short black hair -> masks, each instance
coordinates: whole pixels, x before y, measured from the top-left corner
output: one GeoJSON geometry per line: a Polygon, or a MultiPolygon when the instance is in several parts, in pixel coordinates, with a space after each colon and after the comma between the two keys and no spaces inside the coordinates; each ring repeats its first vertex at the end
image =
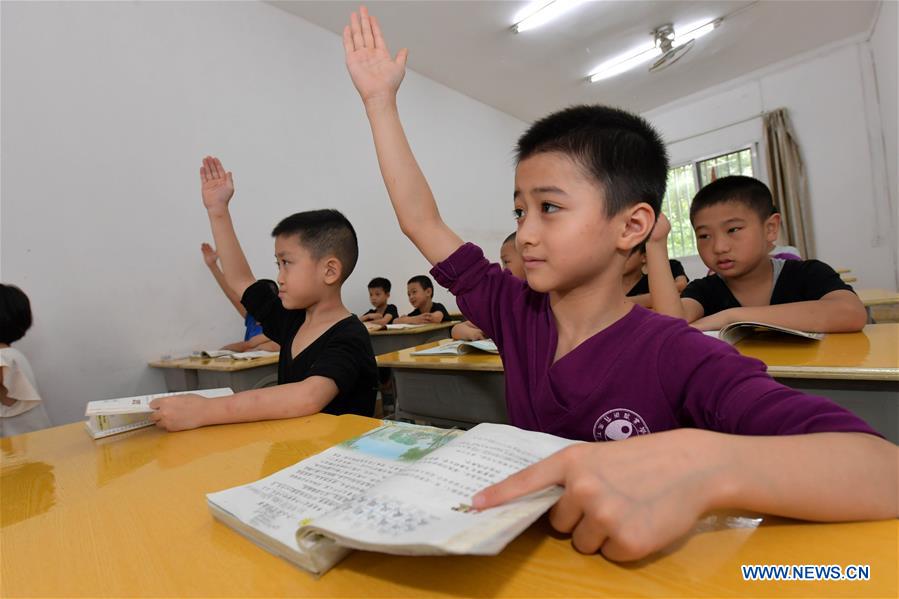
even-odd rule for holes
{"type": "Polygon", "coordinates": [[[358,259],[358,240],[353,227],[347,218],[336,209],[322,209],[296,213],[283,219],[272,231],[272,237],[286,236],[297,234],[302,245],[309,250],[314,259],[318,260],[328,255],[335,255],[343,267],[341,283],[347,279],[354,269],[358,259]]]}
{"type": "Polygon", "coordinates": [[[510,242],[514,242],[516,238],[517,232],[514,232],[505,238],[501,245],[504,245],[510,242]]]}
{"type": "Polygon", "coordinates": [[[764,221],[777,212],[770,189],[761,181],[752,177],[737,175],[730,175],[718,179],[710,183],[698,191],[692,201],[690,209],[691,223],[698,211],[713,205],[730,201],[734,201],[742,203],[758,214],[761,220],[764,221]]]}
{"type": "Polygon", "coordinates": [[[10,344],[22,338],[33,323],[30,302],[26,294],[19,288],[13,285],[0,284],[0,343],[10,344]]]}
{"type": "Polygon", "coordinates": [[[568,156],[598,182],[605,195],[605,214],[610,217],[635,204],[646,201],[658,215],[666,188],[669,162],[666,148],[660,136],[645,119],[620,109],[598,105],[581,105],[570,107],[550,115],[536,122],[519,138],[516,151],[518,163],[538,153],[559,152],[568,156]]]}
{"type": "Polygon", "coordinates": [[[391,282],[387,279],[383,277],[374,277],[368,284],[368,289],[380,288],[386,293],[390,293],[391,289],[391,282]]]}
{"type": "Polygon", "coordinates": [[[409,279],[406,285],[417,283],[421,286],[423,290],[433,289],[433,285],[431,280],[428,276],[424,275],[418,275],[409,279]]]}

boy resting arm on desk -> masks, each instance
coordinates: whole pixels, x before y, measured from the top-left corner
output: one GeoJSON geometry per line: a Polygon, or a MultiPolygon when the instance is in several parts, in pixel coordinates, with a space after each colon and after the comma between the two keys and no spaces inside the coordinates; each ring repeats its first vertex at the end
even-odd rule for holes
{"type": "Polygon", "coordinates": [[[407,293],[409,301],[414,309],[408,315],[395,319],[396,324],[428,324],[444,322],[449,320],[449,314],[444,305],[433,301],[433,285],[430,278],[424,275],[418,275],[410,279],[407,285],[407,293]]]}
{"type": "Polygon", "coordinates": [[[528,284],[505,274],[473,244],[465,244],[441,219],[433,197],[404,136],[394,99],[403,77],[406,51],[391,59],[377,22],[363,9],[343,31],[347,65],[370,121],[381,171],[401,228],[432,264],[434,277],[455,295],[461,309],[498,345],[504,364],[508,415],[512,425],[587,441],[616,441],[576,445],[475,498],[475,507],[486,508],[536,488],[560,482],[566,489],[553,511],[553,524],[562,531],[573,531],[574,546],[588,552],[600,550],[614,559],[638,559],[668,544],[688,530],[700,513],[711,507],[762,509],[771,513],[832,521],[897,517],[897,447],[879,438],[864,421],[829,401],[788,389],[767,376],[764,365],[678,320],[651,312],[626,300],[622,281],[623,265],[635,247],[648,239],[664,195],[668,166],[665,145],[645,120],[620,110],[599,106],[575,106],[536,122],[519,140],[513,201],[518,224],[516,243],[524,259],[528,284]]]}
{"type": "Polygon", "coordinates": [[[373,307],[359,318],[363,322],[369,322],[379,325],[385,325],[389,324],[398,317],[398,311],[395,305],[388,303],[390,295],[391,283],[388,279],[381,277],[376,277],[369,282],[368,287],[370,302],[373,307]]]}
{"type": "Polygon", "coordinates": [[[368,333],[363,324],[345,308],[341,298],[341,286],[357,263],[358,247],[355,232],[347,219],[336,210],[321,210],[297,213],[282,220],[273,231],[279,281],[255,280],[235,234],[228,207],[234,189],[231,173],[225,171],[218,159],[207,157],[201,170],[202,194],[227,284],[241,296],[243,305],[262,325],[266,335],[281,345],[277,386],[246,391],[222,398],[208,399],[192,394],[157,399],[151,403],[157,425],[168,430],[181,430],[207,425],[295,417],[318,413],[373,415],[377,383],[377,370],[368,333]]]}
{"type": "MultiPolygon", "coordinates": [[[[712,182],[697,193],[691,205],[690,216],[695,232],[700,256],[714,274],[693,281],[685,288],[679,301],[653,305],[662,313],[685,319],[701,330],[716,330],[737,321],[757,321],[812,332],[852,332],[862,330],[867,319],[865,308],[853,291],[829,265],[816,260],[784,260],[768,256],[769,247],[777,239],[781,216],[776,212],[770,191],[765,184],[751,177],[727,176],[712,182]]],[[[667,259],[667,249],[663,240],[647,248],[648,255],[664,252],[667,259]]]]}

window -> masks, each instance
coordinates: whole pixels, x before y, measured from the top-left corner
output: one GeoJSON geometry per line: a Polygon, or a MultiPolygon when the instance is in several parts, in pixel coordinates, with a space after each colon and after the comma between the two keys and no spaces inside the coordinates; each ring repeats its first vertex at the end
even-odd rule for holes
{"type": "Polygon", "coordinates": [[[733,152],[673,167],[668,170],[667,188],[662,205],[662,210],[671,222],[671,232],[668,238],[668,255],[673,258],[698,254],[696,242],[689,216],[690,204],[697,190],[720,177],[731,175],[740,175],[753,176],[753,149],[748,147],[733,152]]]}

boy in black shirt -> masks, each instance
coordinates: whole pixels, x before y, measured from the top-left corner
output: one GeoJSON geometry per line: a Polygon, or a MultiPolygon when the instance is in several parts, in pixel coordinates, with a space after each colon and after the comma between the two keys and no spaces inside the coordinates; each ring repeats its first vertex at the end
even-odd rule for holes
{"type": "MultiPolygon", "coordinates": [[[[652,308],[652,300],[649,287],[649,276],[644,267],[646,263],[646,244],[642,244],[634,250],[625,263],[622,279],[623,288],[627,290],[626,295],[629,301],[647,308],[652,308]]],[[[687,285],[689,280],[681,263],[677,260],[673,259],[668,261],[673,279],[678,292],[682,291],[687,285]]]]}
{"type": "Polygon", "coordinates": [[[386,325],[390,323],[399,316],[396,306],[388,303],[391,288],[391,284],[388,279],[381,277],[376,277],[369,282],[368,287],[370,302],[373,308],[367,311],[360,319],[364,322],[369,322],[379,325],[386,325]]]}
{"type": "Polygon", "coordinates": [[[764,183],[747,176],[728,176],[717,180],[700,190],[692,200],[690,216],[696,235],[700,258],[715,274],[690,282],[679,299],[672,292],[658,289],[653,278],[658,270],[660,284],[670,285],[670,277],[663,284],[667,255],[666,240],[669,224],[660,220],[657,226],[665,229],[654,232],[647,246],[650,283],[655,308],[660,312],[683,318],[701,330],[716,330],[737,321],[756,321],[813,332],[851,332],[861,330],[866,322],[866,313],[863,305],[853,291],[829,265],[816,260],[779,260],[768,255],[768,248],[777,238],[780,222],[770,191],[764,183]]]}
{"type": "Polygon", "coordinates": [[[414,310],[407,315],[396,319],[396,324],[424,324],[445,322],[449,320],[449,313],[442,304],[433,302],[433,285],[430,278],[425,275],[418,275],[409,280],[407,286],[408,299],[414,310]]]}
{"type": "Polygon", "coordinates": [[[256,280],[238,243],[227,205],[234,191],[232,175],[224,170],[219,159],[207,157],[201,170],[202,195],[227,283],[237,293],[246,309],[262,324],[264,333],[281,346],[277,386],[251,390],[216,399],[207,399],[194,394],[167,397],[151,402],[157,426],[173,431],[209,425],[296,417],[319,413],[373,415],[377,383],[377,370],[368,333],[363,324],[343,305],[340,288],[354,268],[358,255],[356,235],[349,221],[336,210],[321,210],[297,213],[284,219],[273,231],[278,269],[278,281],[256,280]]]}

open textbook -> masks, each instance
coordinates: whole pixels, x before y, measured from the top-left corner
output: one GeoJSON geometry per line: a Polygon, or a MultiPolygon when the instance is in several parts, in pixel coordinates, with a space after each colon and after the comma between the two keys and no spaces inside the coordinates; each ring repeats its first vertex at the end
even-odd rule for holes
{"type": "Polygon", "coordinates": [[[384,426],[339,444],[258,481],[207,495],[207,502],[213,516],[267,550],[311,572],[324,574],[354,548],[402,555],[497,554],[553,504],[563,491],[554,487],[479,513],[469,507],[473,494],[575,442],[547,434],[522,430],[508,425],[481,424],[466,432],[385,421],[384,426]]]}
{"type": "Polygon", "coordinates": [[[388,330],[397,330],[412,329],[421,328],[429,325],[429,323],[401,323],[399,324],[387,324],[385,328],[388,330]]]}
{"type": "Polygon", "coordinates": [[[189,393],[197,394],[209,398],[219,397],[234,394],[230,387],[217,389],[162,393],[158,394],[94,401],[88,402],[85,413],[88,418],[85,425],[90,435],[96,439],[153,425],[150,415],[154,410],[148,406],[153,399],[189,393]]]}
{"type": "Polygon", "coordinates": [[[464,341],[452,341],[432,348],[411,352],[411,355],[418,356],[456,356],[476,352],[485,352],[495,354],[499,353],[497,346],[492,340],[486,339],[487,340],[464,341]]]}
{"type": "Polygon", "coordinates": [[[713,336],[733,345],[745,338],[756,333],[776,333],[789,335],[810,340],[818,341],[824,338],[824,334],[803,331],[775,325],[758,322],[746,321],[732,323],[717,331],[706,331],[707,335],[713,336]]]}

